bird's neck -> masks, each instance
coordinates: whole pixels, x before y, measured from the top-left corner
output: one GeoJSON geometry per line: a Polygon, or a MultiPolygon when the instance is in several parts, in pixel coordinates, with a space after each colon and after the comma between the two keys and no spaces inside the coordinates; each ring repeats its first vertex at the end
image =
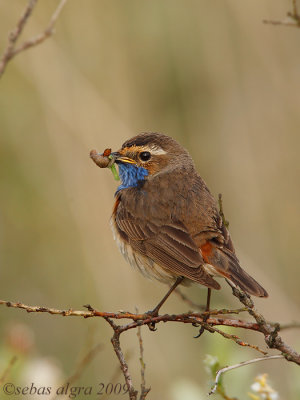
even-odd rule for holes
{"type": "Polygon", "coordinates": [[[145,178],[148,174],[148,170],[142,167],[138,167],[132,164],[126,164],[120,163],[118,164],[119,170],[119,174],[122,184],[118,187],[117,192],[121,191],[120,190],[132,187],[137,187],[141,182],[145,180],[145,178]]]}

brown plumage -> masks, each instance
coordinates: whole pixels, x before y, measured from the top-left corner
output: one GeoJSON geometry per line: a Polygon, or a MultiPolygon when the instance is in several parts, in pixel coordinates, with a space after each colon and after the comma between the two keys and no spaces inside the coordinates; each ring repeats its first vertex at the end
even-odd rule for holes
{"type": "Polygon", "coordinates": [[[192,159],[187,151],[171,137],[157,133],[144,133],[127,140],[118,152],[112,153],[119,168],[122,184],[116,194],[116,200],[111,222],[114,234],[122,253],[129,263],[138,268],[145,276],[158,279],[163,282],[173,282],[180,276],[184,277],[186,282],[193,281],[212,289],[221,289],[214,276],[223,276],[249,294],[261,297],[269,296],[264,288],[242,269],[236,256],[229,234],[220,217],[216,202],[203,180],[197,173],[192,159]]]}

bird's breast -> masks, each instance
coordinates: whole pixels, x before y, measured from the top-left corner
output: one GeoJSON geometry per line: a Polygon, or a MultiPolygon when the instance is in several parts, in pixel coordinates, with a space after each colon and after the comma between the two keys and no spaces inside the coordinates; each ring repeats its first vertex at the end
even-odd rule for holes
{"type": "Polygon", "coordinates": [[[160,266],[156,263],[149,257],[133,249],[127,236],[118,226],[116,219],[117,212],[121,202],[120,195],[116,199],[111,218],[110,223],[114,238],[121,253],[127,262],[135,269],[142,273],[146,278],[151,279],[155,279],[163,283],[171,284],[175,282],[177,276],[169,271],[167,271],[160,266]]]}

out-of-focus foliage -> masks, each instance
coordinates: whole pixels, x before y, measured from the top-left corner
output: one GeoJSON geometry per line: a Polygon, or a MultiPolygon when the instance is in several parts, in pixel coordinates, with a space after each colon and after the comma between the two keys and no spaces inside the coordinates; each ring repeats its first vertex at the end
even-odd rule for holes
{"type": "Polygon", "coordinates": [[[273,389],[271,385],[269,384],[267,374],[264,374],[260,375],[255,378],[255,381],[251,386],[252,393],[248,393],[249,397],[253,400],[279,400],[279,395],[277,391],[273,389]]]}
{"type": "MultiPolygon", "coordinates": [[[[239,256],[244,267],[267,288],[270,298],[256,301],[257,306],[268,319],[285,322],[299,319],[299,178],[300,30],[264,25],[261,19],[282,17],[286,12],[287,2],[268,0],[241,1],[171,0],[73,0],[68,2],[57,24],[55,36],[39,46],[20,55],[10,62],[0,82],[0,260],[1,296],[9,300],[20,300],[28,304],[78,308],[87,303],[104,310],[147,310],[154,306],[167,289],[160,284],[147,281],[131,269],[118,253],[110,231],[109,221],[116,184],[109,171],[97,168],[89,159],[89,149],[119,148],[126,139],[142,131],[160,131],[175,137],[190,151],[201,174],[214,194],[223,193],[225,211],[239,256]]],[[[103,320],[64,318],[47,315],[28,315],[18,310],[0,308],[0,335],[3,347],[8,327],[22,322],[34,333],[34,343],[25,357],[50,359],[64,377],[71,375],[78,361],[94,343],[101,342],[106,346],[88,368],[80,380],[82,384],[108,383],[115,375],[118,365],[109,341],[111,332],[103,320]]],[[[163,324],[154,334],[143,328],[147,383],[153,388],[149,398],[171,400],[175,383],[185,379],[206,392],[207,380],[202,361],[207,353],[218,356],[223,366],[241,361],[257,355],[217,336],[206,333],[197,341],[192,327],[163,324]]],[[[282,361],[271,362],[231,372],[226,379],[231,395],[244,396],[255,375],[267,371],[283,398],[298,398],[300,391],[297,367],[282,361]]],[[[25,0],[0,0],[0,50],[4,49],[7,37],[26,4],[25,0]]],[[[58,1],[39,2],[24,32],[23,38],[30,37],[44,29],[58,1]]],[[[138,344],[133,331],[122,337],[122,345],[131,351],[130,365],[135,381],[139,381],[138,344]]],[[[239,306],[224,282],[224,291],[213,295],[212,306],[239,306]]],[[[174,295],[164,307],[164,311],[175,313],[188,308],[174,295]]],[[[185,290],[195,301],[204,301],[205,291],[196,286],[185,290]]],[[[283,335],[295,346],[299,345],[298,333],[292,331],[283,335]]],[[[262,341],[255,335],[238,332],[248,341],[262,341]]]]}

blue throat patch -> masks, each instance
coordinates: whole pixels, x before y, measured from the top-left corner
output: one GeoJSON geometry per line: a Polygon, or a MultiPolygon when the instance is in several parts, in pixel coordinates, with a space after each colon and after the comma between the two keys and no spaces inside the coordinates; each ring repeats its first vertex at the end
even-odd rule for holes
{"type": "Polygon", "coordinates": [[[139,183],[139,182],[143,181],[148,174],[148,170],[142,167],[138,167],[133,164],[127,164],[120,162],[119,164],[118,162],[119,174],[122,183],[117,189],[116,193],[123,189],[124,189],[132,187],[137,187],[139,183]]]}

